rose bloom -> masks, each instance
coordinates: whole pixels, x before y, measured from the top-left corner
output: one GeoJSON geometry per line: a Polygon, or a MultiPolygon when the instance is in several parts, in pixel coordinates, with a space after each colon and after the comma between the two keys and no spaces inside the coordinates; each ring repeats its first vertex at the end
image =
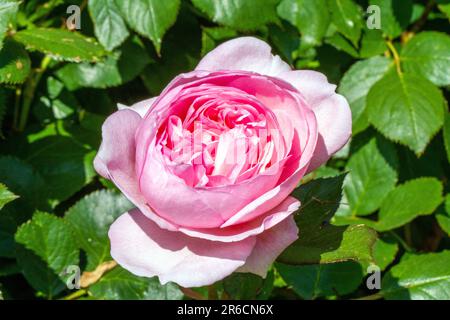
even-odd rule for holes
{"type": "Polygon", "coordinates": [[[111,255],[122,267],[139,276],[151,277],[158,276],[161,283],[171,281],[185,287],[209,285],[235,272],[250,272],[264,277],[271,264],[283,250],[298,238],[298,230],[292,214],[300,208],[300,202],[290,195],[304,175],[324,163],[347,142],[351,134],[351,114],[347,101],[335,92],[336,86],[328,83],[326,77],[318,72],[293,70],[277,56],[271,55],[271,48],[263,41],[250,37],[242,37],[223,43],[203,58],[194,71],[178,75],[158,97],[140,102],[131,107],[122,106],[106,120],[102,128],[103,140],[94,162],[95,168],[99,174],[113,182],[136,207],[118,218],[110,227],[111,255]]]}

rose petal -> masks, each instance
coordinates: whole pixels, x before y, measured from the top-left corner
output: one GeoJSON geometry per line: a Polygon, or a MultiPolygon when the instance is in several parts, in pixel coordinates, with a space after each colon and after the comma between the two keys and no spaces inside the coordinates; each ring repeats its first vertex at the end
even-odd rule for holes
{"type": "Polygon", "coordinates": [[[97,172],[104,177],[113,181],[126,197],[142,210],[145,215],[154,221],[161,227],[171,230],[176,230],[176,226],[166,221],[157,215],[147,206],[146,201],[140,191],[136,177],[135,168],[135,133],[138,126],[142,119],[137,112],[128,109],[124,109],[116,112],[107,118],[102,127],[102,143],[94,160],[94,166],[97,172]]]}
{"type": "Polygon", "coordinates": [[[319,134],[317,145],[310,166],[309,164],[308,172],[312,171],[327,161],[331,156],[345,145],[351,136],[352,119],[351,118],[351,111],[347,101],[343,96],[335,93],[336,86],[328,83],[327,78],[319,72],[305,70],[303,71],[292,71],[284,73],[280,76],[283,80],[287,81],[296,87],[304,97],[313,110],[317,119],[319,134]]]}
{"type": "Polygon", "coordinates": [[[328,160],[332,155],[338,151],[347,143],[350,138],[352,130],[352,124],[351,111],[347,101],[344,97],[338,94],[335,94],[318,105],[314,109],[318,123],[319,135],[315,151],[307,171],[310,172],[317,168],[328,160]]]}
{"type": "Polygon", "coordinates": [[[119,110],[130,109],[136,112],[143,118],[147,112],[151,107],[158,97],[152,97],[154,98],[147,99],[136,103],[131,106],[130,107],[119,103],[117,106],[119,110]]]}
{"type": "Polygon", "coordinates": [[[265,232],[257,236],[256,244],[251,254],[244,265],[237,270],[237,272],[250,272],[258,275],[262,277],[265,277],[270,266],[283,251],[298,238],[298,230],[294,218],[291,216],[276,226],[265,232]]]}
{"type": "Polygon", "coordinates": [[[275,56],[271,54],[271,47],[263,41],[253,37],[241,37],[226,42],[220,45],[210,52],[200,61],[195,70],[205,70],[209,71],[228,70],[238,70],[255,72],[266,75],[276,76],[291,69],[288,64],[281,60],[279,56],[275,56]]]}
{"type": "Polygon", "coordinates": [[[240,241],[249,237],[260,234],[277,225],[287,218],[299,209],[300,203],[295,197],[288,197],[274,208],[268,211],[263,215],[248,222],[230,226],[225,228],[220,228],[192,229],[180,227],[178,231],[190,236],[214,241],[227,242],[233,242],[240,241]]]}
{"type": "Polygon", "coordinates": [[[112,225],[109,232],[111,243],[111,256],[122,266],[136,275],[148,277],[158,276],[162,285],[170,281],[185,287],[195,287],[209,285],[227,276],[243,265],[253,249],[256,239],[252,237],[239,242],[229,243],[222,243],[192,238],[181,233],[164,230],[143,215],[139,210],[135,209],[119,217],[112,225]]]}

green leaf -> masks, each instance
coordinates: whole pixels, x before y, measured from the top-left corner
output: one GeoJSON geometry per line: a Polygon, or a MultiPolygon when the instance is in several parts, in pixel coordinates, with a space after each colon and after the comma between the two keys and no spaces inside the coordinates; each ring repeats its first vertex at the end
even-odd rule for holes
{"type": "Polygon", "coordinates": [[[32,214],[37,208],[42,209],[47,209],[48,205],[46,204],[47,198],[46,186],[41,176],[28,164],[16,158],[3,155],[0,159],[0,181],[6,185],[10,191],[19,196],[16,200],[3,208],[0,213],[0,257],[14,257],[14,235],[18,226],[30,218],[32,214]]]}
{"type": "Polygon", "coordinates": [[[330,37],[325,40],[326,43],[331,45],[337,49],[346,53],[355,58],[359,56],[358,52],[357,51],[349,41],[343,36],[339,33],[335,33],[330,37]]]}
{"type": "Polygon", "coordinates": [[[49,125],[39,132],[28,135],[28,140],[29,144],[25,150],[22,150],[26,161],[32,164],[43,176],[46,181],[50,199],[55,204],[66,199],[79,190],[93,179],[95,175],[92,162],[97,151],[90,146],[82,143],[74,138],[71,133],[64,128],[64,122],[58,122],[49,125]]]}
{"type": "Polygon", "coordinates": [[[438,86],[443,86],[450,85],[450,36],[439,32],[422,32],[415,36],[406,44],[401,53],[400,59],[402,60],[405,71],[411,73],[423,76],[438,86]]]}
{"type": "Polygon", "coordinates": [[[228,277],[223,280],[223,288],[226,293],[230,299],[235,300],[255,300],[268,299],[273,288],[274,276],[273,272],[268,272],[268,276],[264,279],[254,274],[248,273],[234,273],[228,277]]]}
{"type": "Polygon", "coordinates": [[[441,128],[444,118],[444,100],[441,91],[427,80],[419,76],[412,74],[399,74],[395,72],[390,72],[375,84],[370,90],[366,98],[369,122],[373,124],[382,134],[392,140],[406,145],[418,155],[422,154],[432,137],[441,128]]]}
{"type": "Polygon", "coordinates": [[[25,276],[31,285],[37,290],[42,291],[50,297],[62,290],[59,279],[64,281],[67,276],[65,272],[68,266],[74,265],[78,265],[79,259],[79,252],[74,237],[70,228],[63,219],[47,213],[37,212],[30,221],[22,225],[17,231],[14,239],[35,255],[32,255],[23,250],[18,256],[18,261],[23,270],[25,276]],[[46,265],[50,270],[44,270],[46,265]],[[41,260],[35,260],[37,256],[41,260]],[[45,266],[41,263],[45,262],[45,266]]]}
{"type": "Polygon", "coordinates": [[[30,72],[31,62],[28,53],[24,50],[22,46],[16,42],[12,41],[6,41],[3,48],[0,52],[0,83],[15,84],[24,82],[30,72]]]}
{"type": "Polygon", "coordinates": [[[65,88],[63,83],[57,79],[51,76],[46,79],[46,87],[47,91],[40,94],[39,101],[33,107],[33,112],[37,119],[38,119],[43,123],[48,122],[49,119],[64,119],[74,114],[76,110],[80,109],[81,107],[73,94],[65,88]]]}
{"type": "Polygon", "coordinates": [[[269,23],[277,21],[276,8],[280,0],[224,0],[220,1],[210,0],[192,0],[193,4],[200,10],[206,14],[213,22],[241,31],[247,31],[256,30],[269,23]]]}
{"type": "Polygon", "coordinates": [[[129,26],[138,33],[150,39],[153,43],[158,53],[160,52],[163,37],[167,30],[175,23],[180,5],[180,0],[167,0],[163,1],[157,0],[135,0],[131,1],[125,0],[115,0],[115,2],[129,26]]]}
{"type": "Polygon", "coordinates": [[[131,40],[126,42],[123,46],[105,59],[104,61],[93,64],[89,63],[75,63],[67,64],[58,70],[56,74],[65,84],[69,90],[75,90],[82,87],[101,88],[106,88],[121,85],[133,79],[142,72],[142,70],[152,61],[137,37],[131,40]]]}
{"type": "Polygon", "coordinates": [[[7,204],[12,201],[18,198],[19,197],[10,191],[8,189],[4,184],[0,183],[0,210],[7,204]]]}
{"type": "Polygon", "coordinates": [[[374,29],[375,30],[365,29],[362,36],[361,41],[360,50],[359,54],[360,58],[368,58],[382,54],[388,50],[386,43],[382,35],[381,31],[374,29]]]}
{"type": "MultiPolygon", "coordinates": [[[[27,163],[14,157],[6,156],[0,156],[0,181],[6,185],[7,185],[9,190],[20,197],[15,203],[22,203],[29,209],[35,210],[37,208],[44,209],[46,201],[47,192],[46,191],[46,185],[43,178],[27,163]]],[[[23,211],[26,208],[22,208],[23,211]]]]}
{"type": "Polygon", "coordinates": [[[156,278],[151,278],[137,277],[121,267],[116,267],[107,273],[96,283],[89,288],[89,292],[96,298],[110,300],[126,300],[149,299],[153,299],[176,300],[180,299],[184,296],[175,284],[170,283],[161,286],[156,278]]]}
{"type": "Polygon", "coordinates": [[[357,263],[351,262],[335,263],[322,265],[292,266],[280,263],[276,263],[276,268],[286,283],[291,286],[295,292],[305,299],[315,299],[321,297],[328,296],[343,295],[348,294],[355,290],[361,283],[363,278],[363,274],[361,266],[357,263]]]}
{"type": "Polygon", "coordinates": [[[385,34],[391,38],[395,38],[401,35],[401,34],[406,28],[411,20],[413,9],[413,5],[412,0],[404,0],[400,1],[394,0],[370,0],[370,4],[379,6],[380,10],[381,28],[384,34],[385,34]]]}
{"type": "Polygon", "coordinates": [[[78,62],[84,61],[95,62],[100,61],[101,59],[106,53],[102,46],[97,43],[94,39],[86,37],[79,33],[61,29],[43,28],[35,28],[20,31],[15,34],[13,38],[18,41],[24,44],[28,50],[41,52],[48,55],[57,60],[71,61],[78,62]]]}
{"type": "Polygon", "coordinates": [[[450,2],[445,2],[449,0],[440,0],[436,1],[439,3],[438,6],[439,10],[445,14],[448,18],[450,21],[450,2]]]}
{"type": "Polygon", "coordinates": [[[330,16],[327,7],[327,0],[318,0],[314,1],[302,0],[282,0],[277,9],[279,16],[288,21],[298,29],[302,36],[302,43],[304,43],[308,46],[315,46],[320,44],[326,32],[330,22],[330,16]]]}
{"type": "Polygon", "coordinates": [[[103,190],[92,193],[83,198],[72,207],[65,213],[65,220],[70,224],[74,231],[76,236],[76,241],[80,248],[86,252],[87,256],[87,270],[92,271],[101,263],[112,259],[109,254],[110,248],[108,236],[108,231],[111,224],[122,214],[134,207],[123,195],[110,191],[103,190]]]}
{"type": "Polygon", "coordinates": [[[450,114],[448,111],[445,115],[443,131],[444,140],[444,144],[447,155],[448,162],[450,163],[450,114]]]}
{"type": "Polygon", "coordinates": [[[445,208],[439,212],[436,216],[436,218],[441,228],[446,232],[449,237],[450,235],[450,194],[447,194],[447,195],[445,199],[445,208]]]}
{"type": "Polygon", "coordinates": [[[362,21],[362,14],[360,8],[351,0],[328,0],[328,6],[331,13],[332,22],[342,34],[346,37],[352,42],[354,46],[357,46],[360,37],[363,24],[362,21]]]}
{"type": "Polygon", "coordinates": [[[385,231],[397,228],[411,221],[418,216],[423,215],[428,215],[434,212],[442,201],[442,195],[443,187],[441,182],[434,178],[423,177],[415,180],[411,180],[399,186],[387,195],[382,204],[379,213],[379,221],[373,227],[379,231],[385,231]]]}
{"type": "Polygon", "coordinates": [[[385,270],[394,260],[399,250],[399,246],[395,239],[390,238],[385,236],[384,238],[378,238],[373,248],[373,252],[375,263],[381,270],[385,270]]]}
{"type": "Polygon", "coordinates": [[[396,157],[395,148],[386,142],[387,148],[383,150],[389,155],[384,155],[381,150],[380,141],[373,137],[365,146],[360,149],[352,156],[347,164],[346,169],[350,172],[347,176],[344,182],[344,190],[348,203],[350,207],[351,215],[368,215],[377,210],[388,193],[394,189],[397,181],[397,173],[392,164],[388,162],[390,158],[396,157]]]}
{"type": "Polygon", "coordinates": [[[202,46],[201,55],[203,56],[207,54],[207,53],[215,48],[219,42],[225,41],[237,36],[239,34],[234,30],[229,28],[223,27],[212,27],[208,28],[202,28],[202,46]]]}
{"type": "Polygon", "coordinates": [[[13,18],[14,18],[17,13],[20,2],[8,0],[0,0],[0,50],[2,49],[4,36],[8,28],[8,25],[13,18]]]}
{"type": "Polygon", "coordinates": [[[439,253],[432,253],[416,255],[417,254],[405,254],[400,263],[392,268],[383,278],[381,288],[381,293],[385,299],[392,300],[450,300],[450,267],[450,251],[443,251],[439,253]]]}
{"type": "Polygon", "coordinates": [[[150,93],[155,96],[159,95],[166,85],[175,77],[184,72],[192,71],[199,62],[202,43],[201,42],[201,36],[202,30],[196,18],[189,11],[185,6],[182,6],[176,23],[167,34],[161,49],[161,58],[158,58],[155,63],[148,65],[141,75],[143,82],[150,93]]]}
{"type": "Polygon", "coordinates": [[[383,77],[393,65],[392,61],[390,59],[383,57],[374,57],[369,59],[360,61],[352,65],[348,71],[344,75],[339,85],[338,92],[346,97],[352,111],[353,131],[354,135],[364,130],[369,126],[367,113],[366,110],[366,98],[369,91],[375,83],[383,77]]]}
{"type": "Polygon", "coordinates": [[[88,5],[89,12],[94,24],[94,28],[95,34],[101,44],[108,50],[112,50],[121,44],[129,35],[127,28],[118,8],[114,1],[108,0],[89,0],[88,5]]]}
{"type": "Polygon", "coordinates": [[[372,248],[377,238],[376,232],[362,225],[346,227],[340,227],[329,224],[329,222],[339,205],[341,197],[341,191],[344,175],[325,179],[317,179],[299,187],[293,194],[302,204],[296,217],[296,221],[299,229],[299,239],[286,249],[278,259],[280,262],[288,264],[310,264],[339,262],[348,260],[363,261],[372,261],[372,248]]]}

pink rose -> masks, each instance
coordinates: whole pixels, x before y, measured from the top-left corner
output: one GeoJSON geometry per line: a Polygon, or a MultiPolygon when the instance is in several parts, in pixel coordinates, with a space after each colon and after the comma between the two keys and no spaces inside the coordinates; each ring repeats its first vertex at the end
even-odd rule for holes
{"type": "Polygon", "coordinates": [[[235,272],[251,272],[264,277],[269,266],[284,249],[298,238],[298,230],[292,215],[300,206],[299,200],[289,196],[304,175],[325,162],[348,141],[351,133],[351,113],[346,100],[335,92],[336,86],[328,83],[325,75],[312,71],[294,71],[278,57],[271,54],[271,48],[263,41],[250,37],[243,37],[224,43],[205,56],[194,71],[177,76],[159,96],[121,109],[109,117],[103,125],[103,141],[94,163],[97,173],[111,180],[137,207],[118,218],[110,228],[111,255],[120,265],[137,275],[149,277],[158,276],[162,284],[171,281],[185,287],[209,285],[235,272]]]}

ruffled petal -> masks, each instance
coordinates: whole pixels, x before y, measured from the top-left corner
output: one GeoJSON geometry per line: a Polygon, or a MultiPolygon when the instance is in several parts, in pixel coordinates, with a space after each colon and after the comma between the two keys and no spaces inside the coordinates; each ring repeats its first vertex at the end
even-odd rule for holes
{"type": "Polygon", "coordinates": [[[223,228],[197,229],[192,229],[181,227],[180,226],[179,231],[190,236],[214,241],[227,242],[236,242],[262,233],[269,229],[274,227],[286,219],[299,209],[300,205],[299,201],[293,197],[288,197],[278,205],[264,214],[246,223],[243,223],[223,228]]]}
{"type": "Polygon", "coordinates": [[[251,237],[239,242],[224,243],[192,238],[181,233],[164,230],[148,219],[139,211],[139,210],[135,209],[118,217],[110,228],[109,235],[111,242],[111,256],[122,266],[136,275],[148,277],[158,276],[161,283],[174,282],[184,287],[195,287],[209,285],[228,276],[245,263],[246,259],[250,255],[255,244],[255,238],[251,237]]]}
{"type": "Polygon", "coordinates": [[[171,230],[177,230],[176,226],[157,215],[149,208],[145,199],[140,191],[135,171],[135,132],[142,119],[137,112],[128,109],[124,109],[116,112],[107,118],[102,127],[102,143],[94,160],[94,167],[99,174],[113,182],[129,200],[133,202],[146,216],[154,221],[161,227],[171,230]]]}
{"type": "Polygon", "coordinates": [[[158,97],[152,97],[154,98],[147,99],[136,103],[131,106],[130,107],[119,103],[117,106],[119,110],[130,109],[136,112],[143,118],[147,112],[152,106],[158,97]]]}
{"type": "Polygon", "coordinates": [[[280,57],[272,55],[270,46],[263,41],[253,37],[241,37],[226,42],[220,45],[206,55],[199,63],[195,70],[219,71],[220,70],[235,70],[250,71],[265,75],[276,76],[291,69],[289,65],[280,59],[280,57]]]}
{"type": "Polygon", "coordinates": [[[237,272],[248,272],[256,274],[262,277],[265,277],[270,266],[283,251],[298,238],[298,230],[294,218],[291,216],[273,228],[257,236],[256,244],[251,254],[244,265],[237,270],[237,272]]]}
{"type": "Polygon", "coordinates": [[[352,125],[351,110],[346,99],[335,92],[336,86],[328,83],[327,78],[319,72],[305,70],[303,71],[292,71],[284,73],[279,77],[292,84],[301,93],[316,115],[318,125],[319,135],[316,148],[309,167],[308,172],[312,171],[327,161],[330,157],[344,146],[350,138],[352,125]]]}

